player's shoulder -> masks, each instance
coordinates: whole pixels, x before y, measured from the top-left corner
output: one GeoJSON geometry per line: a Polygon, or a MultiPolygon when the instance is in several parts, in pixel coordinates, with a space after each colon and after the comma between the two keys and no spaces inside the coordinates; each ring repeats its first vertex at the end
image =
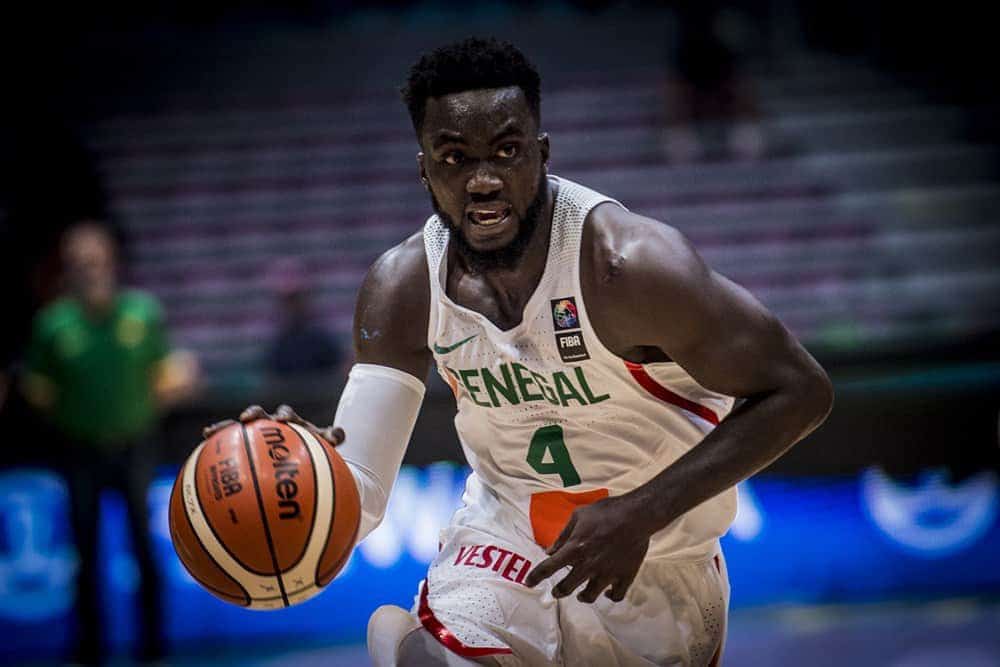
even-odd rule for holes
{"type": "Polygon", "coordinates": [[[371,265],[359,291],[356,313],[356,323],[377,323],[383,330],[412,329],[414,324],[428,319],[430,296],[427,262],[422,237],[422,233],[418,232],[386,251],[371,265]]]}
{"type": "Polygon", "coordinates": [[[48,336],[61,328],[75,324],[80,320],[81,314],[80,308],[76,301],[67,297],[63,297],[55,300],[41,308],[36,314],[34,326],[35,335],[48,336]]]}
{"type": "Polygon", "coordinates": [[[682,285],[704,278],[706,268],[701,258],[688,238],[676,228],[662,221],[634,213],[613,202],[605,202],[595,207],[588,215],[583,231],[581,259],[581,277],[586,281],[612,288],[619,286],[629,289],[640,289],[644,287],[667,287],[672,284],[682,285]]]}
{"type": "Polygon", "coordinates": [[[429,292],[429,287],[427,261],[422,232],[417,232],[400,243],[382,253],[369,268],[362,288],[362,292],[369,292],[382,299],[410,298],[421,292],[429,292]]]}
{"type": "Polygon", "coordinates": [[[632,213],[615,204],[600,204],[588,216],[584,229],[581,253],[580,280],[588,314],[597,334],[607,348],[620,354],[660,339],[667,330],[676,330],[677,315],[690,312],[712,295],[711,274],[689,241],[675,228],[661,221],[632,213]]]}

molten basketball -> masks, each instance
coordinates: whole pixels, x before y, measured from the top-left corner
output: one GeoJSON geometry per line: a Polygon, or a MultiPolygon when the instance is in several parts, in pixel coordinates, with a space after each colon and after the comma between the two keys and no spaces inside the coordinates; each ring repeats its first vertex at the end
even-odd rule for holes
{"type": "Polygon", "coordinates": [[[360,519],[360,503],[356,484],[347,466],[331,445],[297,425],[265,420],[228,426],[200,444],[183,465],[173,486],[169,508],[169,527],[176,552],[190,575],[215,596],[230,603],[256,609],[278,609],[308,600],[329,583],[344,565],[355,542],[360,519]]]}

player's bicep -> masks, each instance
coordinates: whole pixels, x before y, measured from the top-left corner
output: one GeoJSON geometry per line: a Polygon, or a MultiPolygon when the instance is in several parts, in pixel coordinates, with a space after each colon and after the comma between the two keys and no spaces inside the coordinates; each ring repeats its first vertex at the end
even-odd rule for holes
{"type": "Polygon", "coordinates": [[[706,388],[731,396],[744,397],[774,390],[789,384],[805,369],[816,364],[776,317],[747,290],[708,267],[692,245],[678,232],[667,228],[642,246],[639,257],[637,294],[660,295],[653,308],[634,308],[635,312],[651,313],[639,325],[646,329],[644,335],[706,388]]]}
{"type": "Polygon", "coordinates": [[[800,368],[812,361],[774,314],[745,289],[719,274],[709,271],[703,282],[689,294],[677,328],[665,328],[662,345],[665,351],[697,381],[708,389],[731,396],[744,397],[775,390],[791,382],[800,368]]]}

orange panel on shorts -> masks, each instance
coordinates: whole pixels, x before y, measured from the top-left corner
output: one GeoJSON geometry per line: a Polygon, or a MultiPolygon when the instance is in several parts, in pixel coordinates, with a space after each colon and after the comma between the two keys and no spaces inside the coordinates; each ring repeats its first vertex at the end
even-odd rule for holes
{"type": "Polygon", "coordinates": [[[529,515],[535,540],[542,548],[547,549],[554,543],[567,523],[574,510],[578,507],[585,506],[607,497],[610,493],[606,487],[584,492],[551,491],[532,494],[530,498],[529,515]]]}

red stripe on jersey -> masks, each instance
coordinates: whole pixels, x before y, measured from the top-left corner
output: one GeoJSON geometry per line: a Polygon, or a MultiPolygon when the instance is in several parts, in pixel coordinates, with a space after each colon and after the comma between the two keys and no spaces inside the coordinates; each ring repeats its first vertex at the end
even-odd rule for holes
{"type": "Polygon", "coordinates": [[[681,408],[715,425],[719,425],[719,419],[715,412],[708,408],[683,397],[671,391],[654,380],[641,364],[625,361],[625,366],[639,385],[656,398],[681,408]]]}
{"type": "Polygon", "coordinates": [[[505,647],[471,647],[464,644],[436,618],[428,603],[428,586],[425,579],[421,588],[418,616],[424,628],[444,646],[453,652],[464,657],[472,658],[498,654],[512,654],[512,649],[505,647]]]}

